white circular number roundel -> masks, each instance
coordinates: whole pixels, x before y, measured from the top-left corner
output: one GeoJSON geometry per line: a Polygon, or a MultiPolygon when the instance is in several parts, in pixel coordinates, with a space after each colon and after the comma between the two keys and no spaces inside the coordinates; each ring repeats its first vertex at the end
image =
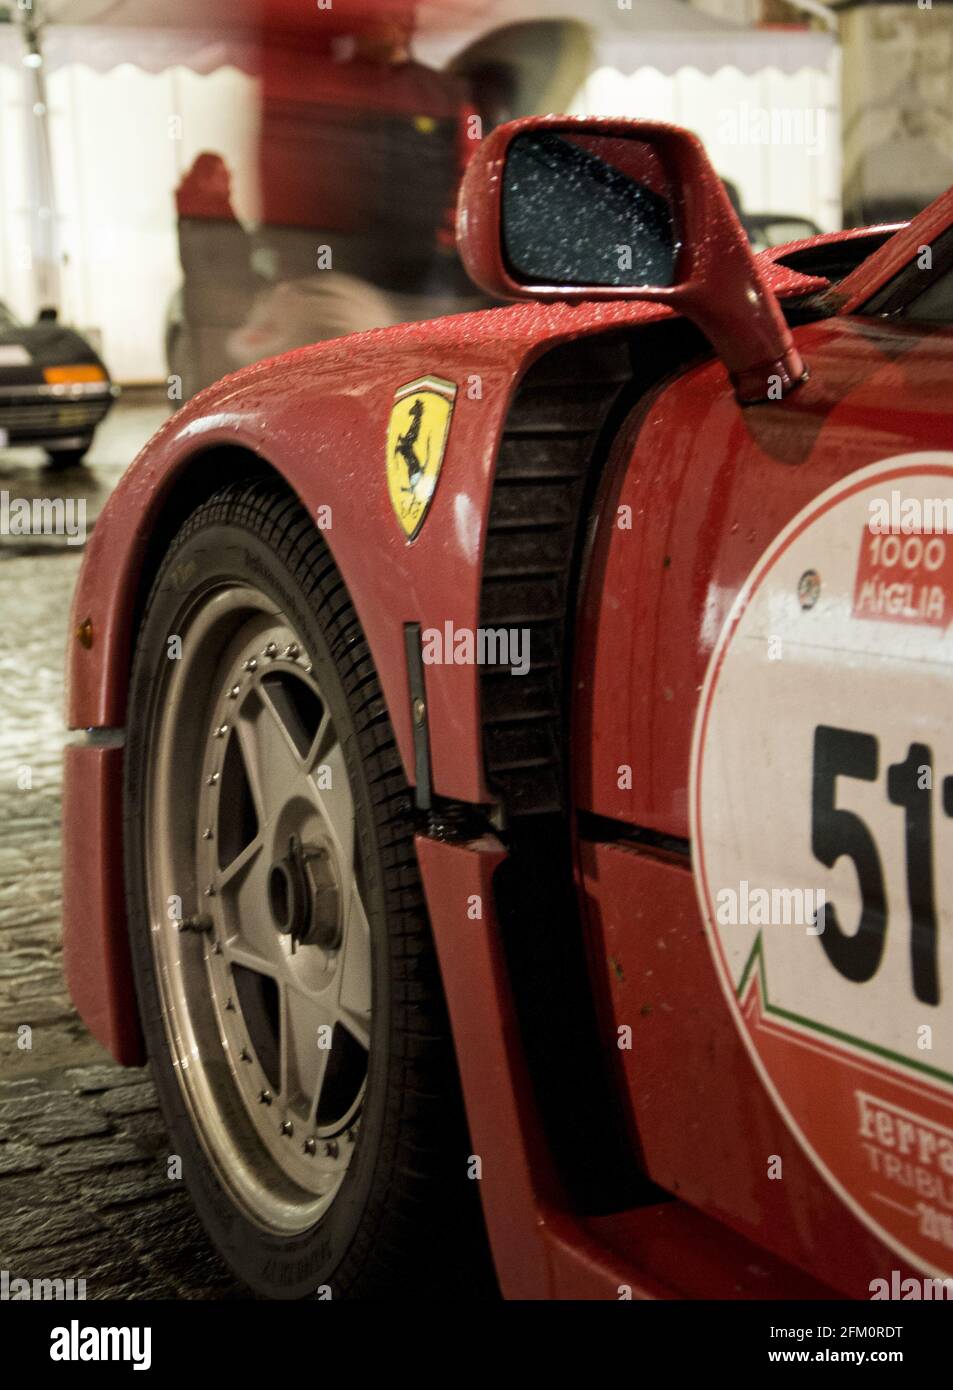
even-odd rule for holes
{"type": "Polygon", "coordinates": [[[937,1276],[953,1276],[953,452],[905,454],[854,473],[817,498],[789,524],[758,563],[736,600],[710,661],[695,728],[690,791],[694,872],[700,903],[722,987],[760,1075],[810,1157],[850,1208],[903,1258],[937,1276]]]}

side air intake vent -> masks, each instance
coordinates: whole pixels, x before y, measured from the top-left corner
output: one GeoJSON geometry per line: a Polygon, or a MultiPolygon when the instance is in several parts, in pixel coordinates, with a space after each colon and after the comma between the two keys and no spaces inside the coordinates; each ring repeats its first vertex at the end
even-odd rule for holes
{"type": "Polygon", "coordinates": [[[584,515],[588,476],[601,431],[632,371],[627,343],[619,337],[570,344],[549,354],[529,372],[510,409],[500,450],[489,519],[481,605],[481,626],[529,631],[530,669],[526,675],[514,676],[509,667],[484,667],[480,676],[487,779],[511,816],[565,810],[563,716],[572,578],[584,515]]]}

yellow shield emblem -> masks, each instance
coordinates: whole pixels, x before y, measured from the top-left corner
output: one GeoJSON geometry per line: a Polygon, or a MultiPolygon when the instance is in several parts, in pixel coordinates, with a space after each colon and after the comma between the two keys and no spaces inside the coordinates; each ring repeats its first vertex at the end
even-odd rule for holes
{"type": "Polygon", "coordinates": [[[419,532],[429,508],[443,460],[457,391],[456,385],[435,377],[426,376],[400,387],[395,394],[388,425],[387,448],[387,475],[389,495],[397,517],[408,539],[412,541],[419,532]]]}

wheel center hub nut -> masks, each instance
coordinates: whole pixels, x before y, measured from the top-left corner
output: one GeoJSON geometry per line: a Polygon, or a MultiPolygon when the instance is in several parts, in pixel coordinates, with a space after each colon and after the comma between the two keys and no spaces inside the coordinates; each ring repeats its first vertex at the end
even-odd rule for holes
{"type": "Polygon", "coordinates": [[[327,951],[339,949],[343,934],[338,883],[330,848],[324,845],[302,846],[296,835],[289,837],[288,854],[273,863],[268,876],[268,900],[274,924],[280,934],[291,936],[293,945],[317,944],[327,951]]]}

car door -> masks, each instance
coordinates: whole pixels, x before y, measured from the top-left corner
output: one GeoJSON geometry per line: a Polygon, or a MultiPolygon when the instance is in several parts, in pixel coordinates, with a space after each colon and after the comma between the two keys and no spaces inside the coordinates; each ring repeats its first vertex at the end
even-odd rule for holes
{"type": "Polygon", "coordinates": [[[948,285],[936,275],[918,318],[913,292],[888,315],[876,304],[804,325],[794,333],[810,378],[785,399],[740,407],[717,360],[694,366],[641,402],[620,432],[601,490],[579,615],[573,718],[580,885],[606,1041],[646,1173],[662,1188],[847,1294],[869,1298],[873,1280],[913,1269],[953,1273],[953,1047],[948,1020],[953,979],[948,865],[953,863],[953,745],[944,714],[952,662],[953,540],[923,522],[953,500],[953,352],[948,285]]]}

